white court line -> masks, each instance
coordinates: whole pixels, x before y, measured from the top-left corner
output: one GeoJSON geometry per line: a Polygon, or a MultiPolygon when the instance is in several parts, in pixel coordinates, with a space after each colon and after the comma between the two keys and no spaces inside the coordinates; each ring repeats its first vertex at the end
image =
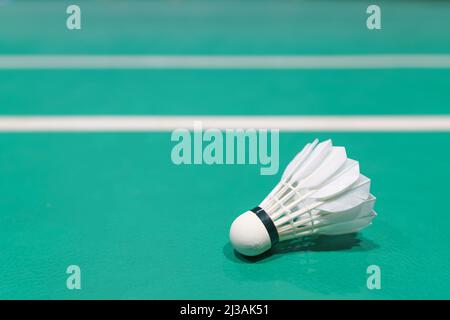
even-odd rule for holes
{"type": "Polygon", "coordinates": [[[260,129],[278,129],[282,131],[310,132],[325,131],[370,132],[450,132],[450,115],[434,116],[403,116],[398,115],[394,116],[0,116],[0,132],[164,132],[182,128],[193,129],[195,121],[201,121],[204,129],[210,128],[225,129],[251,128],[260,129]]]}
{"type": "Polygon", "coordinates": [[[450,54],[380,54],[374,55],[369,55],[211,55],[89,55],[0,55],[0,69],[384,69],[413,68],[450,68],[450,54]]]}

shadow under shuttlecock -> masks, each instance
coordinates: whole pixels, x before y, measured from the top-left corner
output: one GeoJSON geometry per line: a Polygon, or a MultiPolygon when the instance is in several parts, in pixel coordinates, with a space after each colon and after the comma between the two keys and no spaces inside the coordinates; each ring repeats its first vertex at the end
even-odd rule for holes
{"type": "MultiPolygon", "coordinates": [[[[258,256],[252,257],[248,257],[240,254],[232,249],[231,245],[229,246],[234,252],[235,257],[242,261],[253,263],[261,261],[279,254],[285,254],[297,252],[316,251],[369,251],[378,248],[378,245],[371,240],[367,239],[362,234],[355,233],[350,234],[331,236],[326,236],[322,235],[318,236],[305,238],[282,242],[278,244],[270,250],[258,256]]],[[[226,256],[230,256],[224,252],[226,256]]]]}

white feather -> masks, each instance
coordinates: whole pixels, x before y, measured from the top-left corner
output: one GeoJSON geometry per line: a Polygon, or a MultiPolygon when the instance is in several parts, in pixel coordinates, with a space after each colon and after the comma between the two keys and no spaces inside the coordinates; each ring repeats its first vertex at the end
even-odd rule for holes
{"type": "Polygon", "coordinates": [[[339,234],[361,229],[369,224],[375,215],[371,213],[376,199],[370,193],[370,179],[359,173],[359,162],[348,158],[344,147],[333,147],[330,139],[314,146],[314,144],[308,144],[297,157],[296,163],[291,162],[288,175],[290,184],[276,187],[270,195],[261,205],[273,220],[281,239],[291,239],[295,237],[318,233],[339,234]]]}
{"type": "Polygon", "coordinates": [[[370,191],[370,179],[362,175],[360,175],[357,181],[350,186],[347,190],[338,196],[331,198],[327,199],[324,203],[317,208],[324,211],[335,212],[344,211],[357,206],[364,201],[368,199],[370,191]]]}
{"type": "Polygon", "coordinates": [[[349,159],[347,160],[343,167],[325,184],[322,187],[312,194],[312,198],[320,200],[325,200],[335,196],[349,188],[350,186],[358,180],[360,174],[359,171],[359,162],[349,159]]]}
{"type": "Polygon", "coordinates": [[[318,233],[326,235],[335,235],[346,234],[356,232],[369,225],[373,219],[377,215],[371,215],[364,217],[359,218],[354,220],[341,223],[332,224],[318,228],[317,231],[318,233]]]}
{"type": "Polygon", "coordinates": [[[345,148],[341,147],[333,147],[331,151],[328,155],[324,160],[314,172],[299,183],[302,186],[300,187],[309,189],[318,187],[322,185],[334,175],[345,163],[347,159],[345,148]]]}
{"type": "Polygon", "coordinates": [[[292,174],[301,164],[309,155],[318,143],[318,139],[315,139],[312,143],[308,143],[294,158],[287,166],[283,173],[281,181],[282,180],[288,180],[292,175],[292,174]]]}
{"type": "Polygon", "coordinates": [[[301,166],[299,166],[292,176],[292,181],[297,182],[311,174],[322,162],[327,156],[332,149],[332,143],[330,139],[321,143],[319,143],[309,155],[301,166]]]}

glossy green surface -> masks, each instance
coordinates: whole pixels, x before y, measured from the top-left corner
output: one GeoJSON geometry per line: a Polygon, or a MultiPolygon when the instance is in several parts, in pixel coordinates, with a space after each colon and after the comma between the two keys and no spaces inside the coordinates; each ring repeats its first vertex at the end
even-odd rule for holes
{"type": "Polygon", "coordinates": [[[359,114],[444,114],[449,112],[450,91],[448,87],[450,80],[450,69],[442,70],[362,70],[264,71],[213,70],[203,71],[194,70],[136,71],[129,70],[117,71],[72,71],[0,71],[0,84],[2,92],[0,99],[2,113],[11,115],[56,114],[86,114],[90,115],[103,114],[180,114],[184,115],[195,114],[199,115],[210,114],[216,115],[293,114],[342,114],[346,115],[359,114]],[[17,89],[26,87],[26,91],[17,89]]]}
{"type": "MultiPolygon", "coordinates": [[[[234,254],[228,242],[228,228],[235,216],[257,204],[278,180],[279,176],[259,176],[259,166],[174,166],[170,160],[170,134],[1,134],[0,139],[2,150],[0,155],[1,261],[1,298],[275,298],[292,299],[327,298],[449,298],[450,276],[448,272],[450,257],[448,246],[450,240],[448,210],[442,205],[448,195],[450,134],[344,134],[322,133],[319,138],[331,137],[337,145],[347,145],[349,156],[360,160],[362,172],[372,178],[378,216],[373,225],[354,237],[321,238],[314,244],[304,243],[283,253],[276,253],[256,262],[243,261],[234,254]],[[82,291],[68,291],[65,286],[65,268],[71,264],[80,265],[82,272],[82,291]],[[366,267],[372,264],[380,265],[382,273],[382,290],[371,291],[366,288],[366,267]]],[[[281,135],[280,144],[281,162],[284,166],[296,150],[316,135],[291,133],[281,135]]]]}
{"type": "Polygon", "coordinates": [[[140,1],[82,0],[77,2],[82,8],[82,32],[69,32],[65,26],[66,18],[65,9],[72,1],[36,1],[28,0],[0,6],[0,47],[2,52],[18,54],[29,53],[72,53],[189,54],[324,54],[401,53],[449,53],[450,43],[444,39],[448,32],[450,5],[445,1],[377,1],[382,8],[382,29],[378,32],[371,32],[366,27],[366,10],[369,4],[365,1],[292,1],[288,0],[274,1],[205,0],[199,1],[140,1]]]}
{"type": "MultiPolygon", "coordinates": [[[[280,134],[280,171],[302,146],[316,137],[346,146],[349,156],[360,161],[362,172],[372,179],[378,215],[372,226],[357,235],[322,238],[297,243],[295,247],[279,248],[261,259],[248,261],[235,255],[228,241],[229,225],[238,214],[257,205],[282,175],[261,176],[257,165],[177,166],[172,163],[170,133],[0,133],[0,299],[93,299],[97,298],[152,299],[450,299],[450,210],[446,207],[450,177],[450,133],[344,133],[322,132],[317,134],[287,133],[280,134]],[[82,267],[82,290],[66,289],[66,267],[73,264],[82,267]],[[366,268],[373,263],[381,268],[382,290],[368,290],[366,268]]],[[[250,2],[126,2],[100,1],[82,2],[83,28],[79,33],[65,30],[65,1],[43,2],[31,1],[0,4],[0,54],[104,53],[159,54],[286,54],[449,53],[450,5],[446,2],[383,2],[383,31],[369,33],[364,25],[366,2],[250,2]]],[[[216,71],[44,70],[0,71],[0,115],[193,114],[450,114],[450,70],[402,70],[216,71]]]]}

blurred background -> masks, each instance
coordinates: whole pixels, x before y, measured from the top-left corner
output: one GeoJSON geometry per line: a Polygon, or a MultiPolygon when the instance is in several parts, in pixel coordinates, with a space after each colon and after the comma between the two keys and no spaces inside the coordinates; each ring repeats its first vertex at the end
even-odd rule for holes
{"type": "MultiPolygon", "coordinates": [[[[368,2],[362,1],[228,1],[79,1],[82,16],[81,30],[68,30],[66,9],[72,1],[3,1],[0,11],[0,53],[5,54],[67,54],[196,55],[314,55],[403,54],[444,54],[449,52],[448,29],[449,5],[447,1],[396,1],[380,2],[382,25],[381,30],[369,30],[366,25],[368,2]]],[[[448,75],[440,70],[343,70],[302,71],[288,70],[277,72],[262,70],[222,70],[181,72],[177,70],[155,70],[150,73],[139,70],[106,72],[92,71],[56,72],[31,73],[2,70],[0,105],[2,114],[215,114],[388,114],[446,114],[449,106],[442,102],[442,93],[447,92],[448,75]]]]}
{"type": "Polygon", "coordinates": [[[0,299],[94,299],[99,298],[194,299],[450,299],[449,210],[444,206],[448,193],[450,142],[450,1],[226,1],[222,0],[198,1],[25,1],[1,0],[0,5],[0,202],[0,299]],[[171,161],[170,130],[159,130],[157,125],[139,132],[107,131],[25,130],[18,119],[37,121],[37,117],[72,116],[165,116],[168,123],[179,116],[256,116],[265,115],[275,126],[281,116],[336,116],[346,122],[351,115],[395,117],[400,122],[412,115],[419,122],[432,115],[442,126],[428,125],[425,133],[408,121],[402,130],[384,129],[382,119],[376,128],[355,131],[348,123],[344,130],[299,128],[280,134],[280,170],[307,143],[318,137],[347,147],[349,157],[360,160],[362,173],[372,178],[372,191],[377,197],[377,217],[371,227],[353,236],[303,243],[293,249],[281,249],[259,260],[247,261],[234,253],[228,241],[228,229],[235,216],[259,203],[279,180],[279,176],[260,176],[258,165],[176,166],[171,161]],[[193,56],[208,64],[211,58],[247,56],[247,60],[276,56],[319,59],[332,58],[334,66],[269,68],[259,67],[147,67],[143,65],[127,68],[123,64],[135,61],[134,55],[186,59],[193,56]],[[382,273],[382,290],[369,290],[366,285],[368,265],[379,265],[382,273]],[[381,7],[381,30],[368,30],[366,9],[373,3],[381,7]],[[75,3],[81,8],[81,30],[68,30],[66,8],[75,3]],[[66,268],[77,264],[82,271],[81,290],[68,290],[66,268]],[[113,66],[118,55],[126,60],[120,67],[113,66]],[[385,54],[393,64],[379,63],[385,54]],[[368,57],[365,67],[355,62],[368,57]],[[92,65],[77,67],[74,60],[92,65]],[[403,59],[411,63],[401,68],[403,59]],[[100,67],[105,60],[114,62],[100,67]]]}

